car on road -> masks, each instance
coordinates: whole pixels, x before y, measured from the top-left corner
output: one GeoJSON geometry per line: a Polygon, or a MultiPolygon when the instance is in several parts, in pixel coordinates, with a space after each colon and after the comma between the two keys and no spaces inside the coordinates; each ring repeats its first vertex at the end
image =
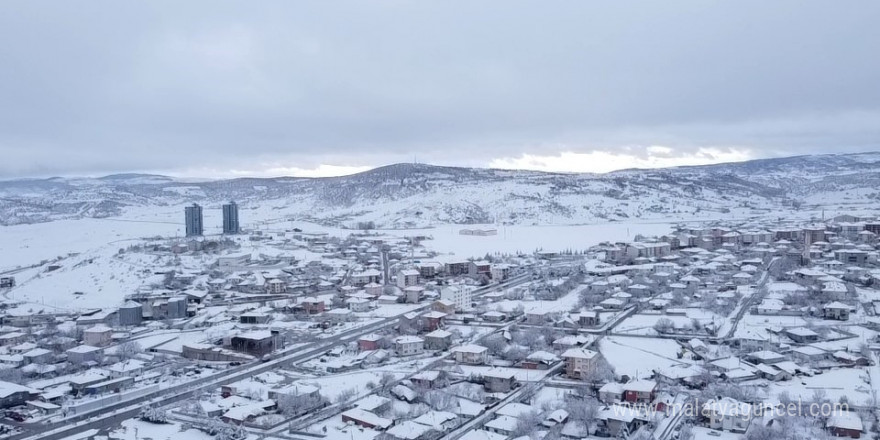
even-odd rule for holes
{"type": "Polygon", "coordinates": [[[18,422],[24,422],[27,418],[26,416],[18,412],[14,411],[6,411],[5,416],[9,419],[18,422]]]}

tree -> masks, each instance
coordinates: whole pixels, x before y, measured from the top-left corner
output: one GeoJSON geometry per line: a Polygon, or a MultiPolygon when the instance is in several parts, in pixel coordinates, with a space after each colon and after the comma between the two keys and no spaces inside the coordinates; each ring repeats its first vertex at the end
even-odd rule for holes
{"type": "Polygon", "coordinates": [[[319,396],[307,395],[303,395],[281,394],[276,400],[277,407],[283,415],[294,417],[323,405],[325,402],[323,398],[319,396]]]}
{"type": "Polygon", "coordinates": [[[458,404],[458,399],[453,395],[441,390],[431,390],[421,394],[421,400],[433,409],[437,411],[441,411],[454,410],[458,404]]]}
{"type": "Polygon", "coordinates": [[[658,319],[653,327],[656,332],[663,334],[670,333],[674,328],[674,324],[672,320],[668,318],[662,318],[658,319]]]}
{"type": "Polygon", "coordinates": [[[342,391],[337,395],[335,399],[337,403],[346,403],[357,395],[356,388],[350,388],[342,391]]]}
{"type": "Polygon", "coordinates": [[[117,346],[116,353],[117,357],[121,360],[125,361],[133,358],[139,354],[143,352],[142,348],[138,342],[134,341],[127,341],[117,346]]]}
{"type": "Polygon", "coordinates": [[[381,376],[379,384],[383,390],[387,389],[388,387],[396,381],[396,376],[392,373],[388,372],[384,372],[381,376]]]}
{"type": "Polygon", "coordinates": [[[650,440],[654,438],[651,431],[644,426],[637,431],[629,437],[629,440],[650,440]]]}
{"type": "Polygon", "coordinates": [[[533,433],[541,423],[543,419],[538,411],[533,410],[520,415],[517,419],[516,427],[513,432],[513,437],[515,438],[528,435],[533,433]]]}
{"type": "Polygon", "coordinates": [[[507,347],[507,343],[504,338],[504,337],[499,334],[492,334],[484,338],[481,342],[483,346],[485,346],[492,355],[499,355],[503,354],[507,347]]]}
{"type": "Polygon", "coordinates": [[[206,417],[206,413],[200,403],[200,398],[193,398],[186,401],[181,407],[181,411],[186,414],[197,417],[202,418],[206,417]]]}
{"type": "Polygon", "coordinates": [[[161,409],[151,406],[143,407],[138,418],[142,420],[151,423],[159,424],[163,424],[167,423],[167,413],[165,410],[161,409]]]}
{"type": "Polygon", "coordinates": [[[609,382],[614,379],[614,371],[612,366],[603,358],[599,358],[590,368],[582,371],[581,379],[589,383],[593,384],[609,382]]]}
{"type": "Polygon", "coordinates": [[[526,349],[520,346],[513,346],[505,351],[502,357],[506,360],[514,363],[522,361],[527,358],[529,353],[526,349]]]}
{"type": "Polygon", "coordinates": [[[243,440],[248,437],[248,433],[240,426],[225,423],[218,419],[212,419],[204,429],[209,435],[213,435],[216,440],[243,440]]]}
{"type": "Polygon", "coordinates": [[[565,410],[569,413],[569,417],[574,421],[580,421],[586,423],[591,423],[597,416],[599,409],[599,402],[592,398],[568,398],[565,410]]]}
{"type": "Polygon", "coordinates": [[[694,434],[692,425],[688,424],[684,424],[680,430],[678,438],[680,440],[692,440],[695,434],[694,434]]]}

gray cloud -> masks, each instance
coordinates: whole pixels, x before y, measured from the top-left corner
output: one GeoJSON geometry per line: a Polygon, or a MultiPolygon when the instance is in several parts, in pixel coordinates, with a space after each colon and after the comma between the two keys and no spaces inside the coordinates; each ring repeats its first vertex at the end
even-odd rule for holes
{"type": "Polygon", "coordinates": [[[880,58],[874,56],[880,33],[875,23],[880,4],[871,1],[838,3],[784,1],[562,2],[384,2],[142,2],[20,2],[5,6],[0,18],[0,114],[0,177],[142,170],[169,172],[311,168],[323,164],[361,166],[413,159],[446,164],[486,165],[496,158],[597,151],[643,154],[650,145],[663,145],[685,155],[705,147],[748,149],[758,156],[879,149],[880,137],[880,58]]]}

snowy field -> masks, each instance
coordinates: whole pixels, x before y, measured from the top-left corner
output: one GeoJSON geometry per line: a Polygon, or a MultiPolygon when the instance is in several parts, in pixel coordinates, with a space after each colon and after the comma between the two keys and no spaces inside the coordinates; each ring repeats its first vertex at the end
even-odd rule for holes
{"type": "Polygon", "coordinates": [[[822,393],[833,402],[838,402],[843,396],[853,405],[871,405],[871,377],[864,369],[856,368],[842,368],[828,371],[812,377],[799,377],[789,381],[771,383],[769,387],[770,394],[775,397],[783,392],[787,392],[791,398],[797,400],[810,401],[817,392],[822,393]]]}
{"type": "Polygon", "coordinates": [[[667,319],[671,321],[676,329],[685,329],[685,332],[693,332],[692,327],[693,322],[695,321],[704,326],[708,324],[720,324],[727,319],[708,311],[694,308],[688,308],[685,315],[671,315],[658,313],[652,314],[635,314],[623,320],[614,330],[615,333],[623,333],[637,335],[643,335],[654,336],[659,333],[652,327],[661,319],[667,319]]]}
{"type": "Polygon", "coordinates": [[[617,375],[627,375],[633,378],[647,378],[651,376],[653,371],[675,366],[686,367],[691,365],[692,361],[685,359],[677,359],[677,354],[681,351],[681,347],[673,340],[642,337],[630,337],[613,336],[602,339],[599,343],[599,350],[612,367],[617,375]]]}
{"type": "MultiPolygon", "coordinates": [[[[18,311],[26,313],[59,310],[79,310],[120,304],[125,296],[144,284],[149,275],[149,268],[168,263],[154,261],[152,256],[140,254],[116,255],[119,250],[155,237],[174,238],[183,235],[182,206],[130,208],[123,217],[108,219],[59,220],[54,222],[3,227],[0,231],[4,252],[0,254],[0,272],[58,259],[59,269],[48,274],[43,267],[15,272],[19,285],[6,294],[9,299],[26,302],[18,311]]],[[[440,261],[482,256],[489,254],[522,252],[530,253],[538,249],[560,251],[569,249],[581,250],[603,241],[632,239],[635,234],[662,234],[670,231],[671,222],[635,222],[565,226],[500,226],[496,236],[469,236],[459,234],[459,230],[478,226],[447,225],[427,229],[378,231],[393,236],[425,235],[433,238],[424,242],[427,249],[438,252],[440,261]]],[[[296,227],[308,232],[323,232],[343,238],[354,231],[289,220],[292,216],[270,206],[241,211],[250,227],[267,231],[289,229],[296,227]]],[[[206,261],[187,261],[193,258],[184,256],[180,260],[184,267],[203,267],[206,261]]],[[[311,260],[321,256],[302,250],[295,255],[298,259],[311,260]]],[[[220,214],[206,209],[206,219],[220,214]]],[[[217,233],[207,226],[207,233],[217,233]]]]}
{"type": "MultiPolygon", "coordinates": [[[[146,237],[182,237],[182,210],[162,216],[104,219],[61,220],[55,222],[4,227],[0,230],[5,252],[0,255],[0,270],[7,270],[65,256],[69,253],[96,251],[100,248],[106,248],[113,252],[146,237]]],[[[531,253],[538,249],[550,251],[582,250],[603,241],[617,241],[632,240],[635,234],[656,235],[669,233],[673,221],[645,223],[628,222],[567,226],[498,226],[498,234],[493,236],[471,236],[458,234],[461,229],[480,227],[472,225],[449,225],[426,229],[378,231],[398,236],[425,235],[434,239],[424,242],[425,246],[449,258],[479,257],[487,254],[520,252],[531,253]]],[[[282,223],[274,223],[263,229],[281,229],[297,227],[310,232],[325,232],[337,236],[347,236],[352,230],[327,227],[311,223],[286,221],[282,223]]]]}

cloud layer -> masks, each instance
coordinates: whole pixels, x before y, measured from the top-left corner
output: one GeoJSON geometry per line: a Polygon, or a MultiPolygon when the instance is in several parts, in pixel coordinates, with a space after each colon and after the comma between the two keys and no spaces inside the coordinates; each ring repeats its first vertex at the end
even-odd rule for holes
{"type": "Polygon", "coordinates": [[[821,152],[880,150],[880,58],[875,55],[880,36],[880,3],[868,1],[836,3],[785,1],[706,2],[701,0],[661,2],[376,1],[370,2],[141,2],[19,2],[5,6],[0,23],[0,177],[144,171],[211,177],[278,174],[321,175],[354,171],[387,163],[414,160],[449,165],[527,167],[560,171],[603,171],[627,164],[654,166],[821,152]]]}

